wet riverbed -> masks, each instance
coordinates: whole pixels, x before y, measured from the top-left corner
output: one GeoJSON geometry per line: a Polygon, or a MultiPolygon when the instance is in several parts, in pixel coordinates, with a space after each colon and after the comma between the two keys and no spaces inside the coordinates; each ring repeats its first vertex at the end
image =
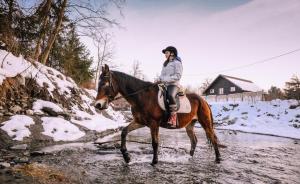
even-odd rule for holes
{"type": "MultiPolygon", "coordinates": [[[[99,150],[92,144],[75,144],[45,148],[44,151],[52,151],[52,155],[40,156],[33,159],[35,160],[62,169],[71,177],[81,183],[191,183],[300,183],[300,141],[290,139],[220,130],[216,132],[221,143],[228,147],[220,149],[223,161],[219,164],[214,163],[215,156],[213,150],[209,148],[203,130],[199,128],[196,131],[198,142],[194,157],[189,156],[190,142],[184,130],[172,130],[160,129],[160,143],[159,162],[154,168],[150,165],[152,158],[152,149],[151,144],[147,144],[150,140],[150,134],[148,128],[144,128],[131,133],[127,140],[138,141],[142,143],[132,142],[128,142],[127,145],[133,161],[129,164],[125,164],[118,148],[118,144],[115,142],[103,145],[99,150]]],[[[98,141],[98,142],[117,140],[121,137],[117,134],[98,141]]]]}

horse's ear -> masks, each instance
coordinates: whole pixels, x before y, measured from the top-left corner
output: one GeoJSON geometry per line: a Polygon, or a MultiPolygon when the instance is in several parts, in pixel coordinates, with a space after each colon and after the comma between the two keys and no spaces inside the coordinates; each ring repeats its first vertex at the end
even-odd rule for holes
{"type": "Polygon", "coordinates": [[[109,71],[109,67],[106,63],[104,67],[105,74],[106,73],[110,72],[109,71]]]}

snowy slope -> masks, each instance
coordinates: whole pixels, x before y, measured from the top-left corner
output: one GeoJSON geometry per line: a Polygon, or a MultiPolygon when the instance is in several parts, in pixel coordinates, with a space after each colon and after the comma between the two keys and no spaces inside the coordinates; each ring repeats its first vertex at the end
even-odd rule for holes
{"type": "Polygon", "coordinates": [[[293,106],[299,103],[295,100],[275,100],[268,102],[264,102],[264,101],[253,103],[242,102],[238,103],[232,103],[228,102],[224,103],[210,103],[213,112],[214,120],[218,128],[230,129],[235,130],[239,130],[247,132],[251,132],[267,134],[295,138],[300,139],[300,106],[294,108],[293,106]]]}
{"type": "Polygon", "coordinates": [[[52,137],[54,141],[74,141],[84,136],[87,133],[79,129],[78,124],[90,130],[101,131],[118,128],[126,125],[124,117],[120,112],[115,112],[111,107],[105,112],[114,118],[112,120],[107,118],[97,112],[94,107],[90,105],[94,100],[96,94],[96,90],[84,90],[78,87],[74,81],[60,72],[37,62],[32,63],[26,60],[22,57],[17,57],[3,50],[0,50],[0,88],[7,77],[16,77],[19,73],[24,79],[27,78],[34,79],[41,88],[45,87],[54,101],[50,102],[43,99],[35,99],[30,110],[27,115],[14,115],[10,117],[8,121],[0,123],[1,129],[7,132],[7,134],[15,140],[22,141],[24,137],[30,137],[31,133],[30,132],[29,127],[36,124],[30,116],[41,119],[44,131],[40,133],[52,137]],[[60,116],[58,117],[52,117],[48,114],[43,112],[44,108],[52,109],[53,112],[60,113],[66,113],[71,117],[68,119],[60,116]],[[54,103],[55,100],[59,101],[55,95],[63,96],[65,100],[69,102],[72,106],[68,108],[59,103],[54,103]],[[79,99],[74,99],[74,93],[76,93],[79,99]]]}

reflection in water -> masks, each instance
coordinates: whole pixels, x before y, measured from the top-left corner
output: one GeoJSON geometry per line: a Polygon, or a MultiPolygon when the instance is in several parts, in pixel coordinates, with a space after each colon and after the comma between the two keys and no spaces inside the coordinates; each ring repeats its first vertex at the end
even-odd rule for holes
{"type": "MultiPolygon", "coordinates": [[[[217,131],[220,142],[228,147],[220,150],[223,161],[219,164],[214,163],[215,156],[213,151],[206,143],[206,138],[202,129],[197,128],[196,133],[198,139],[198,143],[194,157],[189,157],[190,142],[186,134],[185,130],[170,130],[160,129],[160,136],[159,163],[154,168],[150,164],[152,160],[152,149],[151,144],[143,144],[128,142],[128,150],[132,157],[132,162],[129,164],[125,164],[118,148],[114,149],[96,151],[92,149],[73,153],[63,154],[55,158],[42,157],[52,163],[54,158],[60,161],[55,162],[65,166],[67,165],[71,171],[75,168],[84,170],[85,174],[83,179],[85,183],[154,183],[283,183],[296,183],[300,181],[300,145],[294,140],[268,136],[232,132],[230,131],[217,131]],[[75,161],[74,163],[63,164],[67,158],[75,161]]],[[[145,128],[129,133],[128,140],[135,140],[147,142],[151,141],[149,129],[145,128]]],[[[112,140],[119,139],[119,135],[109,138],[112,140]]]]}

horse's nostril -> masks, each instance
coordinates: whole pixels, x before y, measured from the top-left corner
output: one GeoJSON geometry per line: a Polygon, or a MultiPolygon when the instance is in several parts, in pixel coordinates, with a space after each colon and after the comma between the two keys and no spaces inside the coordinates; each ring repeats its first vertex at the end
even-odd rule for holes
{"type": "Polygon", "coordinates": [[[100,109],[101,108],[101,104],[99,103],[97,103],[95,107],[95,108],[100,109]]]}

